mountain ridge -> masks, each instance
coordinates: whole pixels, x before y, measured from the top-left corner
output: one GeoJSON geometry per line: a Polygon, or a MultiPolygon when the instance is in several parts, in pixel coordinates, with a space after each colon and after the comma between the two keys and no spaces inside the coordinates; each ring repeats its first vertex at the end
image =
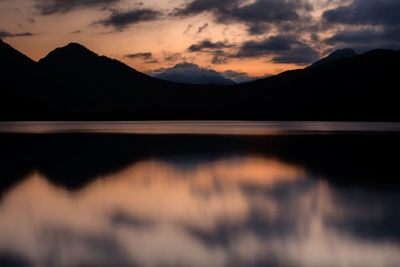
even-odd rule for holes
{"type": "MultiPolygon", "coordinates": [[[[392,50],[375,50],[349,58],[345,58],[310,68],[288,71],[277,75],[247,83],[226,86],[210,85],[194,85],[175,83],[154,78],[139,72],[119,61],[98,55],[78,44],[72,43],[62,48],[69,50],[83,51],[84,56],[68,57],[62,60],[55,56],[64,50],[51,51],[48,56],[36,63],[28,60],[17,53],[19,58],[24,58],[30,68],[13,69],[7,70],[7,64],[0,62],[1,68],[10,72],[5,77],[0,91],[3,104],[0,115],[0,120],[144,120],[217,119],[252,120],[391,120],[400,121],[400,115],[396,107],[399,94],[396,84],[400,63],[400,52],[392,50]]],[[[9,50],[3,45],[0,53],[16,53],[9,50]]]]}
{"type": "Polygon", "coordinates": [[[326,57],[319,60],[315,62],[306,68],[313,68],[321,65],[326,64],[332,63],[339,60],[347,58],[351,58],[357,56],[357,53],[351,48],[346,48],[342,49],[336,50],[330,54],[326,57]]]}

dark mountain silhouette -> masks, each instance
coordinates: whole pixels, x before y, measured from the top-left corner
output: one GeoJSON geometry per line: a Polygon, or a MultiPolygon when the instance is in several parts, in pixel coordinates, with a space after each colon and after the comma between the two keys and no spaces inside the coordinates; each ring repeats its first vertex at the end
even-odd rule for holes
{"type": "Polygon", "coordinates": [[[400,63],[400,52],[391,50],[374,50],[367,53],[347,58],[351,51],[341,52],[320,64],[311,68],[285,72],[275,76],[247,83],[227,86],[215,85],[193,85],[169,82],[145,75],[118,61],[97,54],[78,44],[73,43],[53,51],[37,63],[2,42],[0,48],[0,55],[8,60],[1,60],[0,65],[3,76],[0,91],[1,96],[0,119],[5,120],[101,120],[190,119],[281,120],[400,120],[398,109],[398,75],[400,63]]]}
{"type": "Polygon", "coordinates": [[[0,66],[2,71],[6,71],[7,69],[24,68],[28,68],[32,66],[35,62],[31,59],[18,51],[0,39],[0,51],[1,61],[0,66]]]}
{"type": "Polygon", "coordinates": [[[347,58],[351,58],[356,56],[357,54],[353,49],[349,48],[345,48],[345,49],[336,50],[328,56],[324,58],[317,61],[308,67],[309,68],[311,68],[319,66],[325,64],[332,63],[341,59],[347,58]]]}
{"type": "Polygon", "coordinates": [[[91,79],[106,81],[111,80],[116,78],[121,79],[130,79],[139,82],[161,82],[149,76],[139,72],[120,62],[104,56],[100,56],[81,45],[76,43],[69,43],[67,46],[53,50],[45,57],[38,62],[39,66],[47,70],[51,70],[55,73],[62,75],[66,75],[70,78],[91,79]]]}
{"type": "Polygon", "coordinates": [[[0,118],[3,119],[25,118],[29,119],[34,117],[39,118],[45,114],[51,114],[52,111],[48,108],[46,104],[39,101],[37,97],[32,95],[33,89],[40,87],[38,81],[42,79],[37,70],[37,66],[36,62],[18,51],[0,39],[0,71],[1,75],[0,86],[0,118]]]}
{"type": "Polygon", "coordinates": [[[264,117],[269,119],[276,118],[293,120],[375,120],[398,121],[400,118],[398,108],[399,87],[396,76],[400,69],[400,51],[388,50],[375,50],[350,58],[346,58],[312,68],[290,71],[268,78],[241,85],[241,90],[248,92],[254,90],[251,94],[247,95],[248,99],[261,99],[262,103],[253,103],[264,117]]]}
{"type": "Polygon", "coordinates": [[[159,73],[154,76],[155,77],[161,79],[179,83],[209,85],[207,84],[230,85],[236,84],[231,80],[226,78],[219,73],[213,70],[209,69],[201,68],[195,64],[185,62],[176,65],[173,67],[168,69],[164,69],[159,73]]]}

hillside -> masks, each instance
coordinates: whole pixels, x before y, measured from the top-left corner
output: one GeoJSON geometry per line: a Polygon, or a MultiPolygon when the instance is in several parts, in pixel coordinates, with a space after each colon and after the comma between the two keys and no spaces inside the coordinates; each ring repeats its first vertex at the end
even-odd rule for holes
{"type": "Polygon", "coordinates": [[[93,120],[222,119],[247,120],[374,120],[379,121],[400,120],[400,115],[397,109],[397,101],[399,94],[397,74],[400,67],[400,52],[391,50],[374,50],[367,53],[351,57],[336,58],[310,68],[285,72],[275,76],[243,84],[226,86],[180,84],[157,79],[141,73],[118,61],[97,54],[78,44],[72,43],[64,47],[55,49],[39,62],[35,62],[2,42],[0,48],[0,55],[7,59],[0,62],[2,73],[6,73],[1,87],[2,103],[0,120],[93,120]]]}

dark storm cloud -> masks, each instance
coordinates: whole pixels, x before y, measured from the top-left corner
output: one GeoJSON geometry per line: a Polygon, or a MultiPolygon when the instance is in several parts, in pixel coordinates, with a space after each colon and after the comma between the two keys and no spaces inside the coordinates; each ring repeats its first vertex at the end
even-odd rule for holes
{"type": "Polygon", "coordinates": [[[151,9],[135,9],[128,11],[122,12],[113,10],[110,16],[104,20],[101,20],[95,23],[97,24],[101,24],[105,26],[111,26],[118,30],[122,30],[128,26],[134,24],[147,21],[157,20],[161,16],[161,12],[151,9]]]}
{"type": "Polygon", "coordinates": [[[298,40],[295,35],[279,35],[277,36],[272,36],[263,40],[259,41],[248,41],[243,43],[237,53],[231,56],[238,58],[250,58],[264,56],[272,56],[272,62],[277,63],[307,64],[312,62],[319,58],[319,53],[304,42],[298,40]]]}
{"type": "Polygon", "coordinates": [[[354,0],[350,5],[344,6],[340,6],[334,9],[328,10],[323,13],[323,17],[329,22],[334,23],[346,24],[359,25],[400,25],[399,13],[400,15],[400,1],[396,0],[354,0]]]}
{"type": "Polygon", "coordinates": [[[188,49],[188,51],[193,52],[211,51],[213,50],[226,48],[230,48],[234,46],[234,45],[227,42],[226,41],[222,42],[213,42],[210,40],[206,39],[202,41],[201,41],[196,44],[191,45],[188,49]]]}
{"type": "Polygon", "coordinates": [[[376,29],[345,30],[337,32],[337,33],[323,41],[327,44],[336,47],[352,47],[361,52],[377,48],[399,49],[400,45],[400,27],[388,27],[388,28],[376,30],[376,29]]]}
{"type": "Polygon", "coordinates": [[[381,38],[381,33],[378,31],[371,29],[364,29],[360,30],[348,30],[339,32],[331,37],[326,39],[325,41],[326,43],[331,45],[335,45],[339,43],[346,43],[351,44],[364,43],[373,42],[381,38]]]}
{"type": "Polygon", "coordinates": [[[319,59],[319,54],[316,50],[306,45],[302,45],[304,46],[294,48],[274,56],[272,59],[272,62],[277,63],[281,63],[305,65],[309,64],[319,59]]]}
{"type": "Polygon", "coordinates": [[[29,32],[19,33],[15,33],[15,34],[5,31],[0,30],[0,38],[6,38],[21,37],[25,37],[34,36],[34,34],[29,32]]]}
{"type": "Polygon", "coordinates": [[[178,16],[185,16],[196,15],[205,12],[209,11],[210,12],[215,12],[216,14],[220,13],[224,11],[227,11],[235,7],[242,2],[244,1],[240,0],[221,0],[217,1],[213,0],[193,0],[187,4],[183,8],[177,9],[175,10],[174,14],[178,16]]]}
{"type": "Polygon", "coordinates": [[[307,13],[312,10],[312,6],[305,0],[256,0],[255,2],[245,5],[243,0],[224,0],[220,1],[208,0],[193,0],[181,9],[177,9],[174,14],[177,16],[185,16],[196,15],[204,12],[208,12],[213,14],[216,21],[220,23],[230,23],[234,22],[243,23],[248,26],[248,32],[251,34],[263,34],[268,30],[270,24],[277,26],[281,25],[287,27],[290,23],[292,29],[301,22],[309,20],[307,13]]]}
{"type": "Polygon", "coordinates": [[[258,35],[266,33],[271,29],[271,26],[267,24],[253,24],[248,26],[247,30],[250,35],[258,35]]]}
{"type": "Polygon", "coordinates": [[[36,0],[36,4],[35,6],[39,11],[42,15],[50,15],[58,13],[66,13],[76,9],[82,8],[97,7],[106,7],[112,4],[119,2],[119,0],[36,0]]]}
{"type": "Polygon", "coordinates": [[[241,46],[238,53],[237,52],[237,57],[254,57],[265,54],[269,54],[275,51],[279,51],[290,50],[292,46],[299,43],[297,40],[296,36],[290,35],[285,36],[272,36],[261,41],[255,41],[253,40],[244,42],[241,46]]]}
{"type": "Polygon", "coordinates": [[[302,19],[302,17],[299,12],[303,10],[308,11],[312,11],[312,6],[305,1],[299,0],[258,0],[254,2],[254,3],[233,9],[231,13],[231,16],[236,19],[241,21],[258,23],[263,22],[275,23],[291,21],[298,21],[302,19]]]}
{"type": "Polygon", "coordinates": [[[330,45],[337,45],[348,46],[353,45],[361,47],[365,50],[376,48],[396,48],[400,47],[400,1],[396,0],[355,0],[347,5],[340,6],[334,9],[328,10],[323,13],[323,19],[328,23],[334,25],[339,24],[344,25],[357,26],[359,29],[345,29],[337,32],[324,42],[330,45]]]}

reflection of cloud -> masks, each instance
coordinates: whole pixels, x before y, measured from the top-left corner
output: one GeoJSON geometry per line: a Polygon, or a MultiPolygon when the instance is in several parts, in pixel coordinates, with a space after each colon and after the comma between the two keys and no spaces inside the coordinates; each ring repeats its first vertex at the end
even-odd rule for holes
{"type": "Polygon", "coordinates": [[[179,228],[163,225],[158,227],[143,229],[135,229],[123,227],[117,230],[117,236],[122,244],[130,253],[132,260],[138,261],[145,266],[196,266],[200,267],[205,266],[224,266],[227,259],[227,253],[220,247],[209,247],[186,232],[179,228]]]}
{"type": "Polygon", "coordinates": [[[335,218],[338,223],[345,224],[349,218],[361,216],[365,219],[380,217],[374,206],[364,214],[358,208],[357,201],[360,197],[344,191],[339,193],[326,183],[306,178],[305,170],[273,159],[249,156],[231,158],[195,165],[181,165],[153,160],[139,162],[118,173],[97,179],[81,190],[73,193],[54,186],[38,174],[33,174],[3,197],[0,208],[0,251],[6,251],[28,258],[37,266],[75,266],[85,264],[91,266],[135,265],[144,266],[250,266],[257,263],[267,263],[274,259],[279,263],[294,266],[388,266],[400,263],[400,245],[372,239],[361,239],[353,232],[344,233],[333,224],[327,223],[327,218],[335,218]],[[339,201],[344,195],[352,205],[339,201]]]}

